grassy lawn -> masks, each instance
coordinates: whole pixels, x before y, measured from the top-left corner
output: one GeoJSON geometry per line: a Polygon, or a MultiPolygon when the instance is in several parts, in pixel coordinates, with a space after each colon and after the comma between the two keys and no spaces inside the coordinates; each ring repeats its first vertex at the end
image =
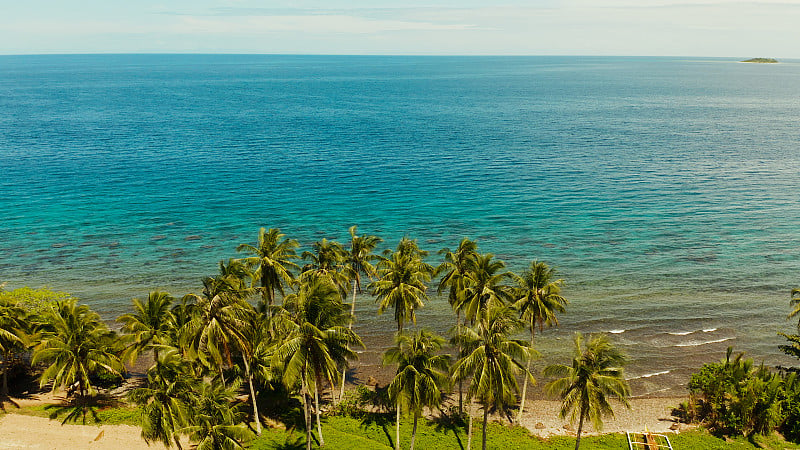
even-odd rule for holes
{"type": "MultiPolygon", "coordinates": [[[[323,425],[326,448],[356,450],[393,449],[395,432],[394,424],[390,421],[384,422],[366,421],[345,417],[329,417],[323,425]]],[[[674,448],[683,450],[744,449],[764,448],[773,449],[800,449],[800,445],[788,443],[778,435],[756,438],[753,444],[744,438],[724,439],[716,437],[705,431],[699,430],[669,436],[674,448]]],[[[490,424],[486,447],[493,449],[512,450],[523,450],[574,449],[575,437],[556,437],[546,440],[532,436],[524,428],[495,424],[490,424]]],[[[466,449],[467,439],[464,430],[428,422],[418,426],[416,449],[461,450],[466,449]]],[[[301,432],[265,428],[263,435],[251,442],[251,448],[258,449],[292,450],[305,448],[305,434],[301,432]]],[[[592,449],[627,449],[627,440],[625,434],[607,434],[600,436],[589,436],[581,439],[581,448],[592,449]]],[[[411,435],[411,422],[401,424],[401,443],[403,448],[408,448],[411,435]]],[[[480,424],[477,420],[474,424],[472,449],[481,449],[481,431],[480,424]]]]}
{"type": "MultiPolygon", "coordinates": [[[[74,424],[97,425],[121,425],[119,424],[139,426],[139,414],[137,408],[122,406],[94,406],[86,410],[85,420],[84,424],[82,417],[78,416],[76,420],[70,420],[66,423],[74,424]]],[[[6,406],[7,413],[49,418],[53,420],[63,421],[69,414],[74,412],[74,407],[67,407],[55,404],[47,405],[25,406],[20,408],[16,408],[12,406],[6,406]]],[[[0,412],[0,417],[2,417],[2,412],[0,412]]]]}

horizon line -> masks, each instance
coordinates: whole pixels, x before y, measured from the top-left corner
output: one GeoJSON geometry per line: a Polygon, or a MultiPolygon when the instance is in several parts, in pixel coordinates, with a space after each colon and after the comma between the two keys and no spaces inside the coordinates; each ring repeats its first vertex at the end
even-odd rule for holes
{"type": "Polygon", "coordinates": [[[798,60],[800,57],[787,57],[742,55],[734,56],[691,55],[665,54],[660,55],[622,54],[556,54],[508,53],[294,53],[290,52],[280,53],[238,52],[174,52],[166,51],[164,52],[48,52],[26,53],[0,53],[0,57],[7,56],[111,56],[138,55],[142,56],[153,55],[169,55],[228,56],[331,56],[354,57],[600,57],[623,58],[688,58],[695,59],[712,58],[716,59],[739,58],[772,58],[780,60],[798,60]]]}

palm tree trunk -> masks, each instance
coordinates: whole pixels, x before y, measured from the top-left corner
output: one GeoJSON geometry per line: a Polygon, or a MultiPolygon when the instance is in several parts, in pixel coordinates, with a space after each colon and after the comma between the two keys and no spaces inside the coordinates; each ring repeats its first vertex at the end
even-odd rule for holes
{"type": "MultiPolygon", "coordinates": [[[[357,286],[355,278],[352,283],[353,287],[352,299],[351,308],[351,319],[349,323],[349,329],[352,329],[355,316],[355,306],[356,302],[357,286]]],[[[345,367],[342,372],[342,378],[341,389],[339,399],[340,402],[343,398],[345,391],[346,374],[347,368],[345,367]]]]}
{"type": "Polygon", "coordinates": [[[482,431],[482,450],[486,450],[487,446],[487,434],[488,412],[488,405],[484,405],[484,413],[482,431]]]}
{"type": "MultiPolygon", "coordinates": [[[[526,401],[527,389],[529,378],[530,369],[532,361],[532,355],[527,359],[526,369],[526,373],[524,376],[524,380],[521,401],[519,411],[517,417],[517,422],[521,422],[524,411],[525,403],[526,401]]],[[[531,324],[531,337],[530,346],[532,347],[533,345],[535,329],[535,324],[531,324]]]]}
{"type": "MultiPolygon", "coordinates": [[[[463,380],[459,378],[458,382],[459,398],[459,415],[463,415],[463,380]]],[[[457,310],[456,313],[456,331],[458,337],[461,331],[460,310],[457,310]]],[[[459,337],[458,352],[457,357],[461,358],[462,347],[461,346],[460,337],[459,337]]]]}
{"type": "Polygon", "coordinates": [[[578,426],[576,442],[575,450],[579,450],[581,436],[585,415],[585,408],[582,407],[579,422],[579,426],[578,426]]]}
{"type": "Polygon", "coordinates": [[[472,403],[470,399],[470,402],[468,406],[468,416],[469,414],[468,426],[467,435],[468,433],[467,445],[466,450],[471,450],[472,439],[473,423],[473,417],[471,413],[472,411],[472,403]]]}
{"type": "Polygon", "coordinates": [[[418,419],[419,413],[415,411],[414,416],[411,441],[410,447],[410,450],[414,450],[415,444],[415,440],[416,436],[418,419]]]}
{"type": "Polygon", "coordinates": [[[175,443],[178,450],[182,450],[182,448],[179,437],[175,432],[173,435],[173,440],[175,443]]]}
{"type": "Polygon", "coordinates": [[[257,400],[254,389],[253,382],[253,377],[250,371],[250,366],[247,357],[243,354],[243,359],[246,371],[246,375],[248,380],[251,401],[253,406],[254,419],[256,423],[256,434],[261,435],[262,430],[260,422],[260,417],[258,411],[257,400]]]}
{"type": "Polygon", "coordinates": [[[9,359],[9,355],[3,355],[3,368],[2,383],[2,387],[0,391],[0,397],[8,397],[9,392],[8,387],[8,371],[10,367],[9,359]]]}
{"type": "MultiPolygon", "coordinates": [[[[307,437],[306,444],[306,450],[311,450],[312,440],[311,425],[310,414],[308,408],[308,403],[306,395],[307,393],[307,388],[304,376],[301,376],[301,396],[304,415],[304,419],[306,427],[306,433],[307,437]]],[[[305,370],[302,374],[305,375],[305,370]]]]}
{"type": "Polygon", "coordinates": [[[325,445],[321,427],[320,416],[319,398],[318,385],[320,383],[316,383],[315,386],[314,396],[315,398],[315,408],[317,428],[320,443],[320,447],[325,445]]]}
{"type": "Polygon", "coordinates": [[[400,406],[398,402],[396,409],[397,409],[396,414],[396,435],[395,448],[396,450],[400,450],[400,406]]]}
{"type": "Polygon", "coordinates": [[[273,305],[273,297],[270,293],[268,285],[267,279],[262,269],[261,283],[262,281],[262,301],[267,308],[267,314],[270,311],[269,306],[273,305]]]}

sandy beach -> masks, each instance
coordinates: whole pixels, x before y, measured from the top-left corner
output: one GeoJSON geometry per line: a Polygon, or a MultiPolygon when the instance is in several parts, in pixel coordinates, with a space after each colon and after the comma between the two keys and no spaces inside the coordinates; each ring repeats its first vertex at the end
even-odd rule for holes
{"type": "Polygon", "coordinates": [[[141,430],[137,427],[125,425],[61,425],[60,421],[17,414],[11,413],[0,416],[0,450],[23,449],[59,450],[64,449],[101,449],[152,450],[165,449],[163,445],[154,443],[149,446],[140,436],[141,430]]]}

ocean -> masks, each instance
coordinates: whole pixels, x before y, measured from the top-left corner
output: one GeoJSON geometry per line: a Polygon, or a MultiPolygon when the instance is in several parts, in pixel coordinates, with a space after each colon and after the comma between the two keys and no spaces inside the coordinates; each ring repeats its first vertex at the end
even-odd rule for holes
{"type": "MultiPolygon", "coordinates": [[[[177,296],[201,290],[200,278],[217,272],[218,261],[237,256],[236,245],[255,242],[259,227],[279,227],[306,249],[319,238],[346,240],[349,225],[383,238],[388,249],[403,236],[415,237],[437,264],[439,248],[456,246],[462,237],[477,239],[482,252],[491,252],[518,271],[537,258],[558,268],[570,304],[558,327],[539,334],[535,343],[544,356],[536,365],[568,361],[572,332],[607,332],[631,356],[628,372],[635,395],[670,395],[683,392],[692,369],[724,357],[728,345],[768,364],[797,364],[779,352],[779,331],[794,332],[796,323],[787,321],[790,289],[800,286],[800,61],[753,65],[720,58],[299,56],[251,55],[56,55],[50,56],[0,56],[0,276],[10,287],[45,286],[74,293],[109,320],[128,310],[131,300],[158,288],[177,296]]],[[[391,312],[378,317],[373,299],[360,297],[357,328],[368,343],[366,358],[380,354],[395,330],[391,312]]],[[[417,323],[444,333],[452,321],[448,303],[433,292],[417,323]]]]}

